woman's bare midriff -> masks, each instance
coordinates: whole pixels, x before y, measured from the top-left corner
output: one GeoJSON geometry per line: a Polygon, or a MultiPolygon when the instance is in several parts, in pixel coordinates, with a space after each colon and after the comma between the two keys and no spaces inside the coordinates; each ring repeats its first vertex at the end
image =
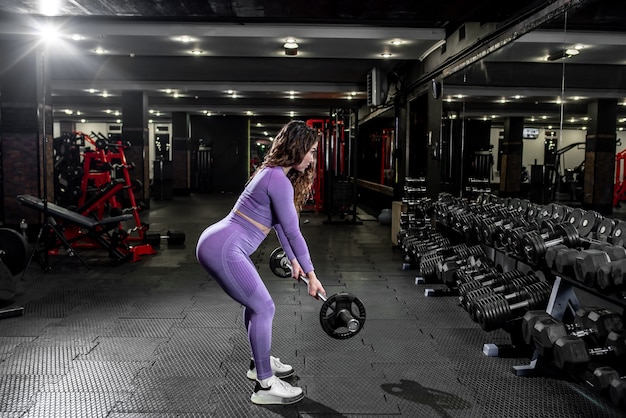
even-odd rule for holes
{"type": "Polygon", "coordinates": [[[271,230],[271,227],[266,226],[256,221],[244,214],[238,210],[235,210],[234,213],[250,222],[260,230],[266,235],[268,235],[271,230]]]}

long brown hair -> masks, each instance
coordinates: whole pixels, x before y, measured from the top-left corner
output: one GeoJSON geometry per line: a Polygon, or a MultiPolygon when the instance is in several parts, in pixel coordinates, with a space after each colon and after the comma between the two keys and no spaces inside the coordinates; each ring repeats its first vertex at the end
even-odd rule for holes
{"type": "MultiPolygon", "coordinates": [[[[258,172],[262,167],[290,167],[303,161],[306,154],[315,144],[319,140],[317,130],[309,126],[303,121],[297,120],[293,120],[282,127],[274,139],[271,147],[269,151],[266,155],[262,164],[254,173],[258,172]]],[[[288,179],[290,180],[294,188],[294,203],[298,212],[306,202],[310,195],[315,175],[316,160],[315,160],[302,172],[292,169],[287,174],[288,179]]]]}

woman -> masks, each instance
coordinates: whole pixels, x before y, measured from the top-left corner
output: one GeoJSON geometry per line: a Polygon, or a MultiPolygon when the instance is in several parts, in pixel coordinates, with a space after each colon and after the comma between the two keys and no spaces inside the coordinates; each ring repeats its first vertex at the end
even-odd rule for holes
{"type": "Polygon", "coordinates": [[[272,327],[275,305],[267,289],[249,256],[256,250],[273,227],[276,231],[280,244],[291,262],[293,277],[297,280],[302,274],[308,278],[308,294],[316,298],[318,292],[325,294],[324,288],[316,276],[307,245],[300,231],[298,212],[308,198],[314,177],[318,140],[317,132],[302,121],[291,121],[280,130],[262,164],[255,172],[229,214],[222,220],[206,229],[200,236],[196,250],[198,261],[231,297],[244,306],[244,321],[247,329],[252,358],[247,377],[257,381],[251,400],[257,404],[288,404],[297,402],[304,396],[301,388],[295,387],[279,379],[293,375],[293,368],[270,356],[272,327]]]}

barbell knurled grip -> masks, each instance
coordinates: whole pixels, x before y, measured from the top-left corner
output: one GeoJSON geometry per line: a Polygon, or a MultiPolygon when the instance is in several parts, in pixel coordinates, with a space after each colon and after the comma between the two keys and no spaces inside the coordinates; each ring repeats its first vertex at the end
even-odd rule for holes
{"type": "MultiPolygon", "coordinates": [[[[299,278],[307,284],[308,287],[309,282],[308,278],[306,276],[302,275],[301,274],[299,278]]],[[[318,291],[317,294],[318,297],[325,302],[327,301],[327,299],[323,294],[318,291]]]]}

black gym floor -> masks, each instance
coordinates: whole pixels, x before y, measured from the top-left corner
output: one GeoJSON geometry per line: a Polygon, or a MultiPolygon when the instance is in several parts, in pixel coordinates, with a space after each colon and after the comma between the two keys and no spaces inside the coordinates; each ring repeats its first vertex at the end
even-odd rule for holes
{"type": "Polygon", "coordinates": [[[306,399],[292,406],[256,406],[249,401],[254,384],[245,377],[249,356],[239,305],[228,298],[195,261],[195,241],[204,228],[227,214],[237,196],[212,194],[177,197],[173,201],[155,202],[144,216],[154,230],[182,229],[186,234],[186,246],[171,249],[164,243],[156,256],[144,256],[139,262],[113,265],[97,251],[81,251],[89,270],[72,257],[51,257],[51,272],[44,273],[40,265],[33,262],[26,272],[21,293],[13,306],[24,306],[24,316],[0,319],[0,417],[79,417],[144,418],[187,417],[556,417],[617,417],[626,415],[614,407],[610,400],[563,376],[546,372],[523,378],[511,373],[512,366],[530,363],[526,352],[492,358],[483,355],[483,343],[510,344],[510,339],[504,331],[483,332],[458,305],[456,297],[424,297],[425,289],[441,285],[415,285],[416,270],[402,270],[402,254],[391,249],[390,227],[379,224],[375,218],[361,213],[362,225],[325,224],[326,215],[307,213],[302,215],[302,229],[308,241],[319,277],[330,295],[344,290],[355,294],[368,309],[364,330],[349,340],[333,340],[322,331],[318,316],[322,303],[307,296],[304,284],[274,276],[268,266],[269,254],[279,244],[272,233],[253,257],[276,302],[273,354],[297,370],[291,382],[304,388],[306,399]]]}

